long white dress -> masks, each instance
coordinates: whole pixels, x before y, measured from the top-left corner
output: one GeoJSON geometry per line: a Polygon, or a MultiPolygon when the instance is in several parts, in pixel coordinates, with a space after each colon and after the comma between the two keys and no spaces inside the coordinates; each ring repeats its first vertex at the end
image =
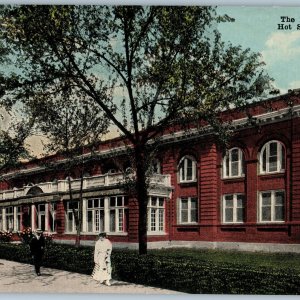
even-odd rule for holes
{"type": "Polygon", "coordinates": [[[111,242],[107,239],[100,239],[96,242],[95,246],[94,255],[94,262],[95,264],[94,269],[92,274],[92,278],[97,281],[100,281],[100,283],[107,280],[111,280],[111,258],[112,246],[111,242]]]}

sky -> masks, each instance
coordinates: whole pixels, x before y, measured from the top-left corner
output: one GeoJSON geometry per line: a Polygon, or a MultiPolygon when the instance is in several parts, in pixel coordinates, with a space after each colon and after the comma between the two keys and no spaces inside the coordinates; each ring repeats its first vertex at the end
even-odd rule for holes
{"type": "Polygon", "coordinates": [[[263,7],[259,6],[255,7],[239,6],[218,6],[217,11],[221,14],[227,14],[236,20],[232,23],[221,23],[218,28],[222,35],[224,41],[229,41],[234,45],[240,45],[244,48],[249,48],[255,52],[261,53],[262,59],[266,64],[265,69],[274,80],[274,84],[283,94],[290,89],[300,88],[300,7],[263,7]],[[285,17],[283,23],[281,17],[285,17]],[[299,23],[299,31],[297,29],[299,23]],[[283,27],[285,29],[278,29],[283,27]]]}

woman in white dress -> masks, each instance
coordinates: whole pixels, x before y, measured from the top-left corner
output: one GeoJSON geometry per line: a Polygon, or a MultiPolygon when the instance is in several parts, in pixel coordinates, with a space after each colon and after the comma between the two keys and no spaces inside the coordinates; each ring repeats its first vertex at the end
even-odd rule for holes
{"type": "Polygon", "coordinates": [[[99,233],[99,238],[95,245],[94,256],[94,260],[95,266],[92,274],[92,278],[95,280],[110,286],[111,274],[111,260],[112,244],[107,237],[107,233],[99,233]]]}

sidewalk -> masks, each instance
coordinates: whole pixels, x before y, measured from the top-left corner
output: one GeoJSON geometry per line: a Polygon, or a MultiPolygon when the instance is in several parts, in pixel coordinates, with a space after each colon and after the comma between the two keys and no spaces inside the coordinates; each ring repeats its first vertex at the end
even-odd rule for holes
{"type": "Polygon", "coordinates": [[[0,259],[0,293],[80,293],[119,294],[170,294],[177,295],[181,293],[174,291],[151,287],[113,280],[111,281],[112,285],[108,286],[100,284],[92,279],[91,276],[82,274],[47,268],[41,268],[41,276],[36,276],[32,265],[9,261],[0,259]]]}

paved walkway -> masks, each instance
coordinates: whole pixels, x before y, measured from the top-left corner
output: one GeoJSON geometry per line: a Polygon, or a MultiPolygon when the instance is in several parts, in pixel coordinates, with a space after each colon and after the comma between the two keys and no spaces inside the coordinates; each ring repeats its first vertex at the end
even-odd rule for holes
{"type": "Polygon", "coordinates": [[[112,285],[108,286],[100,284],[92,279],[91,276],[82,274],[47,268],[41,268],[41,276],[36,276],[32,265],[9,261],[0,259],[0,293],[81,293],[120,294],[181,294],[181,293],[174,291],[139,285],[113,280],[111,281],[112,285]]]}

